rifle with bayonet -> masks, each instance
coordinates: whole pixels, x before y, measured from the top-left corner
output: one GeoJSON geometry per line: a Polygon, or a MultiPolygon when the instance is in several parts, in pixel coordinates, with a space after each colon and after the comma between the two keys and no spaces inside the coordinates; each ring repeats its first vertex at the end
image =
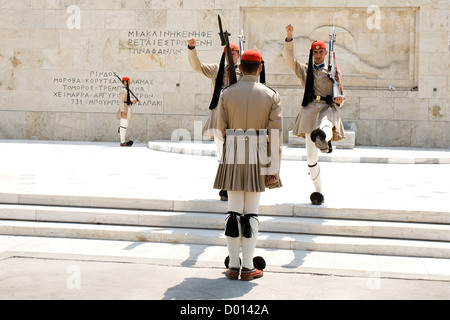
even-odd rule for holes
{"type": "MultiPolygon", "coordinates": [[[[137,98],[137,96],[131,91],[132,90],[128,88],[129,91],[138,102],[140,102],[139,98],[137,98]]],[[[112,73],[118,78],[121,83],[123,83],[122,79],[114,72],[112,73]]]]}
{"type": "Polygon", "coordinates": [[[342,81],[340,71],[337,65],[335,52],[334,51],[334,44],[336,40],[335,27],[333,27],[333,32],[329,34],[330,38],[329,43],[329,53],[328,72],[328,76],[332,83],[333,90],[332,95],[333,101],[335,97],[343,95],[342,81]]]}
{"type": "Polygon", "coordinates": [[[240,57],[241,57],[244,51],[245,36],[243,31],[241,28],[241,32],[239,36],[238,35],[239,41],[239,51],[240,57]]]}
{"type": "MultiPolygon", "coordinates": [[[[243,52],[244,54],[245,48],[244,50],[245,37],[243,30],[241,28],[241,32],[239,36],[238,35],[239,41],[239,47],[240,57],[242,57],[243,52]]],[[[265,83],[265,72],[264,67],[265,69],[264,61],[262,61],[263,69],[261,73],[260,74],[260,83],[266,84],[265,83]]]]}
{"type": "Polygon", "coordinates": [[[218,16],[219,30],[220,30],[219,34],[221,39],[221,45],[226,47],[226,56],[229,68],[229,77],[230,85],[236,83],[237,81],[234,62],[232,54],[232,50],[229,41],[229,37],[231,34],[226,30],[224,33],[222,26],[221,18],[219,14],[218,16]]]}

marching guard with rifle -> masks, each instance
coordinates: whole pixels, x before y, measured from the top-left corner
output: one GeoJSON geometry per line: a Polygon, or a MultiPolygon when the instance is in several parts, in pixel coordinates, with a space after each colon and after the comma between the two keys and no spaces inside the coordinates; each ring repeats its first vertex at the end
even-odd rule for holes
{"type": "Polygon", "coordinates": [[[132,105],[139,101],[132,91],[131,91],[129,87],[130,81],[130,77],[124,77],[121,79],[115,74],[121,81],[123,85],[118,95],[119,101],[119,109],[117,113],[117,119],[120,120],[120,125],[118,131],[120,138],[120,146],[129,147],[133,145],[133,140],[126,141],[126,135],[129,122],[133,117],[132,109],[132,105]],[[131,100],[131,93],[137,100],[131,100]]]}
{"type": "Polygon", "coordinates": [[[310,177],[313,182],[315,190],[310,197],[312,205],[319,205],[324,202],[324,198],[321,181],[321,174],[318,162],[318,151],[325,153],[332,153],[331,141],[338,141],[345,138],[343,123],[338,111],[343,105],[346,98],[343,93],[339,69],[337,67],[334,52],[335,33],[330,34],[329,51],[327,52],[325,42],[318,40],[314,41],[311,45],[308,64],[300,63],[294,56],[293,34],[294,28],[290,23],[286,28],[287,35],[284,46],[284,59],[286,64],[295,74],[299,78],[304,89],[304,97],[292,131],[294,135],[305,138],[308,168],[310,177]],[[329,54],[328,66],[325,62],[325,55],[329,54]]]}
{"type": "MultiPolygon", "coordinates": [[[[188,60],[190,65],[193,70],[205,76],[211,80],[214,85],[214,90],[212,99],[209,106],[210,113],[202,131],[202,135],[212,138],[213,136],[216,146],[216,153],[219,160],[222,153],[222,147],[223,143],[222,138],[217,132],[216,127],[216,116],[218,100],[222,89],[237,81],[241,74],[237,67],[237,63],[241,54],[239,46],[233,43],[230,43],[232,61],[227,61],[227,53],[225,47],[219,63],[208,64],[200,62],[196,48],[196,38],[188,39],[188,60]],[[234,69],[230,71],[230,65],[234,69]]],[[[218,195],[222,201],[228,201],[227,190],[221,190],[218,195]]]]}

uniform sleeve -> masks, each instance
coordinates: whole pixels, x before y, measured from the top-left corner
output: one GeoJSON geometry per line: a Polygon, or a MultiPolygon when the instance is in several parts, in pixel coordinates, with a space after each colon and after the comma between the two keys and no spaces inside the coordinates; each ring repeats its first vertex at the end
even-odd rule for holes
{"type": "Polygon", "coordinates": [[[121,89],[118,96],[119,100],[119,111],[122,112],[127,112],[127,108],[128,109],[125,104],[126,98],[126,94],[127,96],[126,90],[121,89]]]}
{"type": "Polygon", "coordinates": [[[197,50],[195,48],[193,49],[188,49],[188,57],[189,63],[192,69],[198,73],[199,73],[205,76],[211,80],[211,81],[215,81],[219,69],[219,65],[218,63],[214,64],[207,64],[201,63],[199,59],[197,54],[197,50]]]}
{"type": "Polygon", "coordinates": [[[223,94],[223,90],[220,95],[220,96],[217,108],[216,124],[216,128],[221,131],[223,141],[225,141],[226,129],[227,131],[228,125],[228,119],[224,104],[223,94]]]}
{"type": "MultiPolygon", "coordinates": [[[[337,108],[340,108],[338,109],[342,108],[346,101],[345,99],[340,105],[335,104],[337,108]]],[[[341,70],[339,70],[339,71],[341,78],[341,83],[343,89],[343,82],[341,70]]],[[[339,78],[337,72],[335,78],[338,83],[339,83],[339,78]]]]}
{"type": "Polygon", "coordinates": [[[301,63],[295,58],[294,53],[294,46],[293,41],[285,41],[284,44],[284,60],[286,64],[296,75],[301,81],[303,87],[305,87],[306,82],[307,68],[308,68],[306,64],[301,63]]]}
{"type": "Polygon", "coordinates": [[[276,160],[272,164],[278,166],[270,174],[279,174],[281,162],[283,142],[283,120],[281,103],[280,98],[278,93],[274,93],[273,98],[271,109],[269,115],[268,134],[269,132],[269,153],[272,160],[276,160]],[[273,146],[278,146],[278,150],[272,150],[273,146]],[[274,144],[275,143],[274,139],[276,139],[278,143],[274,144]]]}

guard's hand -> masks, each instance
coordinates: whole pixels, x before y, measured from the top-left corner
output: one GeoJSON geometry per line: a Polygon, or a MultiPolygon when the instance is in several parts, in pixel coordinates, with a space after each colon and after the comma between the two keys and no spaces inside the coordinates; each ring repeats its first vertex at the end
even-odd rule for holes
{"type": "Polygon", "coordinates": [[[266,178],[266,185],[271,185],[277,183],[279,180],[279,175],[277,174],[275,175],[267,175],[266,178]]]}
{"type": "Polygon", "coordinates": [[[337,104],[339,104],[339,105],[343,103],[346,98],[345,96],[338,96],[334,98],[334,102],[337,104]]]}
{"type": "Polygon", "coordinates": [[[194,49],[196,45],[196,40],[195,38],[191,38],[187,40],[188,45],[189,49],[194,49]]]}
{"type": "Polygon", "coordinates": [[[292,40],[293,36],[293,34],[294,28],[292,24],[290,24],[286,26],[287,38],[288,41],[292,40]]]}

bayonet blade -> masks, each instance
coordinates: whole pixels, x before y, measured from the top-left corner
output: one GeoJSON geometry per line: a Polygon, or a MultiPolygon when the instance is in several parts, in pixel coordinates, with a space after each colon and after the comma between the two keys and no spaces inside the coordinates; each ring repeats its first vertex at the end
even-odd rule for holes
{"type": "Polygon", "coordinates": [[[226,43],[223,30],[222,25],[221,18],[219,14],[218,16],[218,20],[219,28],[220,32],[219,33],[221,41],[221,45],[224,46],[226,45],[226,43]]]}

